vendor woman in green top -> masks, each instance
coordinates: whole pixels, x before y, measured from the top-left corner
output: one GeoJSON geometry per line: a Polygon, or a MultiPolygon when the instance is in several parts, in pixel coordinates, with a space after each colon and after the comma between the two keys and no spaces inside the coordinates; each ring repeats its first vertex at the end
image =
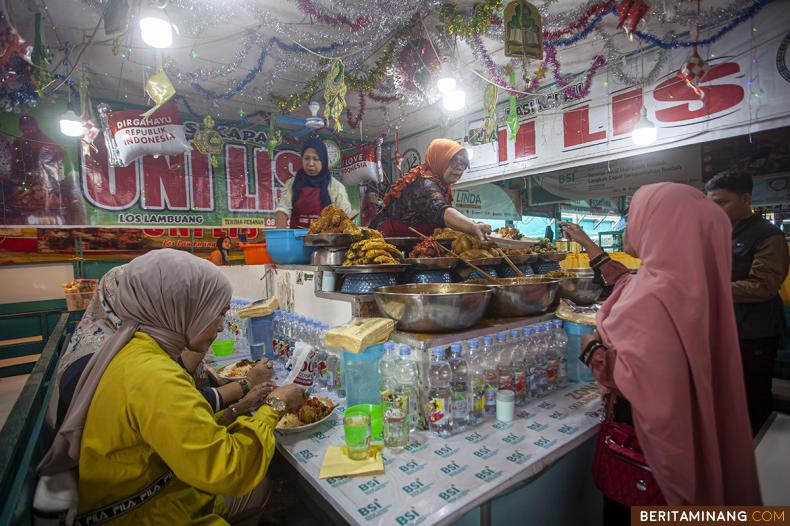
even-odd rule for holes
{"type": "Polygon", "coordinates": [[[304,229],[309,228],[311,222],[317,218],[326,206],[332,205],[342,210],[351,218],[353,213],[345,187],[331,176],[329,170],[327,149],[322,140],[315,138],[306,141],[302,150],[302,167],[293,178],[286,183],[279,200],[275,215],[276,229],[304,229]]]}

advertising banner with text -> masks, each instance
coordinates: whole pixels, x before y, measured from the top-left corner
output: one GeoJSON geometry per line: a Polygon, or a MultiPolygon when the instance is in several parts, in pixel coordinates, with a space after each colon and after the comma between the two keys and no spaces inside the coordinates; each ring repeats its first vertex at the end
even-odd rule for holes
{"type": "MultiPolygon", "coordinates": [[[[475,146],[471,168],[457,185],[463,187],[516,177],[527,177],[672,148],[743,135],[790,125],[790,38],[786,5],[772,2],[762,9],[751,23],[744,23],[700,51],[711,68],[700,84],[705,97],[700,98],[676,75],[691,51],[682,48],[668,51],[660,76],[653,84],[642,87],[620,84],[611,73],[601,72],[593,80],[590,95],[579,100],[569,98],[553,84],[543,93],[518,99],[518,108],[521,124],[517,136],[510,140],[502,122],[497,142],[475,146]],[[643,107],[658,130],[658,141],[649,147],[633,146],[631,133],[643,107]],[[497,153],[492,163],[491,151],[497,153]]],[[[443,128],[438,128],[401,140],[399,147],[419,160],[431,140],[440,137],[458,138],[468,135],[467,126],[480,118],[476,113],[463,122],[443,128]]],[[[697,174],[685,175],[635,166],[642,173],[624,182],[626,186],[662,180],[651,178],[667,176],[667,180],[687,179],[697,174]]],[[[644,57],[644,68],[647,73],[657,61],[659,50],[654,48],[644,57]]],[[[638,76],[639,64],[632,58],[626,67],[627,72],[638,76]]],[[[569,89],[575,90],[585,79],[581,76],[572,81],[569,89]]],[[[586,189],[596,191],[596,184],[573,192],[581,197],[586,189]]],[[[558,189],[556,181],[546,187],[549,192],[558,189]]],[[[590,176],[585,175],[578,179],[590,183],[590,176]]],[[[573,78],[569,71],[562,73],[569,79],[573,78]]]]}

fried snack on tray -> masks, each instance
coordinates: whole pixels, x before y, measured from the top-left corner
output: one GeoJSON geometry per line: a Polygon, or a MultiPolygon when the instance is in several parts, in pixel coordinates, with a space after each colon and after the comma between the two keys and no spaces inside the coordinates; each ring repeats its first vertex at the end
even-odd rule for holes
{"type": "Polygon", "coordinates": [[[518,249],[502,249],[500,248],[505,254],[509,256],[520,255],[527,255],[533,253],[531,249],[530,248],[518,249]]]}
{"type": "Polygon", "coordinates": [[[343,266],[371,265],[372,264],[398,264],[402,259],[402,253],[394,246],[388,243],[382,238],[372,238],[359,241],[352,244],[347,252],[343,266]]]}
{"type": "Polygon", "coordinates": [[[504,239],[519,240],[524,237],[516,228],[511,226],[506,226],[508,227],[503,227],[496,230],[495,234],[504,239]]]}
{"type": "Polygon", "coordinates": [[[332,205],[328,205],[321,212],[318,218],[312,222],[309,228],[309,234],[336,233],[342,233],[356,235],[360,235],[360,230],[348,217],[343,210],[337,208],[332,205]]]}
{"type": "Polygon", "coordinates": [[[442,239],[455,239],[458,235],[463,235],[462,233],[449,228],[438,228],[433,231],[431,238],[432,237],[437,240],[442,239]]]}
{"type": "Polygon", "coordinates": [[[319,421],[327,417],[335,407],[336,404],[330,400],[322,397],[310,397],[303,405],[297,413],[288,412],[281,418],[276,427],[279,428],[292,428],[311,424],[319,421]]]}
{"type": "Polygon", "coordinates": [[[442,252],[438,245],[437,241],[432,237],[428,237],[416,245],[409,254],[409,258],[432,258],[441,256],[442,252]]]}
{"type": "Polygon", "coordinates": [[[495,257],[495,255],[489,251],[484,249],[471,249],[463,252],[458,255],[463,259],[468,260],[474,260],[490,258],[495,257]]]}
{"type": "Polygon", "coordinates": [[[361,231],[361,235],[363,240],[376,239],[383,239],[384,237],[382,233],[378,230],[366,227],[364,227],[360,229],[361,231]]]}

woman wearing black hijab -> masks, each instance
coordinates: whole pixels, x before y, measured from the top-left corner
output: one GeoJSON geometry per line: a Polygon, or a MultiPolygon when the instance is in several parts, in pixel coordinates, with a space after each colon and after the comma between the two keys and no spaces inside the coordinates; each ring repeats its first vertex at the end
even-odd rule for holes
{"type": "Polygon", "coordinates": [[[342,210],[351,218],[353,213],[345,187],[331,176],[328,165],[328,156],[326,147],[321,139],[315,138],[307,140],[302,150],[302,167],[293,178],[286,183],[281,194],[275,214],[276,229],[292,228],[308,228],[311,222],[317,218],[326,206],[333,205],[342,210]]]}

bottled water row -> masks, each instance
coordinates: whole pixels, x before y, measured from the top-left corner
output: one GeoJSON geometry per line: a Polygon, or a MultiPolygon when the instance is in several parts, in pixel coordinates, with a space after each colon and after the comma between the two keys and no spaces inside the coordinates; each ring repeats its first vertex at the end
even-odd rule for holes
{"type": "Polygon", "coordinates": [[[342,361],[340,357],[340,351],[327,348],[324,343],[324,334],[330,327],[326,324],[286,311],[276,310],[273,315],[272,322],[272,344],[273,360],[275,364],[275,379],[281,374],[287,375],[290,362],[294,355],[298,342],[302,342],[312,347],[309,359],[305,361],[303,367],[312,379],[312,384],[309,390],[316,394],[326,395],[341,397],[345,396],[341,373],[342,361]]]}
{"type": "MultiPolygon", "coordinates": [[[[513,391],[516,405],[524,405],[530,400],[543,397],[558,389],[567,382],[567,366],[565,350],[568,340],[560,319],[484,337],[451,344],[448,359],[447,348],[432,348],[428,377],[426,416],[429,428],[435,435],[446,437],[491,418],[496,414],[497,391],[513,391]]],[[[417,414],[416,395],[413,391],[416,384],[416,370],[411,376],[412,365],[401,365],[404,355],[409,362],[410,349],[402,347],[400,362],[391,350],[384,355],[379,363],[382,380],[382,393],[394,393],[401,398],[397,404],[401,408],[408,407],[410,422],[416,422],[417,414]],[[415,402],[403,402],[404,395],[415,402]],[[393,384],[392,377],[398,382],[393,384]]],[[[391,399],[382,396],[386,412],[391,399]]]]}

